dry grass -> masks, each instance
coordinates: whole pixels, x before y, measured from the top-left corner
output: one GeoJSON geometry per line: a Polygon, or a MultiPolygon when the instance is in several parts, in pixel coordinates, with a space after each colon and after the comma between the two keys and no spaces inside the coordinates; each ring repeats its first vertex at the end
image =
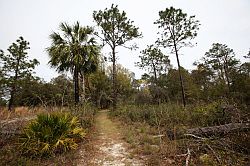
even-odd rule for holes
{"type": "MultiPolygon", "coordinates": [[[[0,134],[0,165],[29,165],[33,166],[53,165],[66,165],[64,166],[72,165],[76,165],[78,154],[78,150],[72,150],[66,153],[61,154],[57,154],[57,155],[47,159],[45,158],[32,159],[26,156],[22,155],[18,146],[18,136],[14,135],[6,135],[0,134]]],[[[0,108],[0,132],[3,128],[11,131],[16,128],[21,129],[23,128],[27,121],[24,124],[23,122],[30,117],[34,117],[38,114],[46,112],[53,112],[72,111],[68,108],[46,107],[48,108],[40,107],[31,108],[25,107],[17,107],[14,111],[10,112],[5,108],[0,108]]],[[[92,118],[92,112],[87,110],[83,117],[80,117],[83,119],[83,123],[86,121],[84,116],[88,117],[86,114],[90,112],[92,118]]],[[[81,143],[85,145],[85,142],[81,143]]]]}
{"type": "Polygon", "coordinates": [[[136,155],[143,156],[146,162],[146,165],[153,166],[163,165],[166,166],[176,166],[181,165],[179,166],[185,165],[185,161],[186,157],[185,156],[179,157],[175,157],[180,154],[184,154],[186,149],[181,147],[180,144],[182,143],[175,141],[170,141],[167,137],[163,137],[159,136],[158,129],[148,125],[149,124],[143,123],[137,123],[129,124],[122,122],[120,124],[120,128],[122,128],[124,137],[124,140],[130,144],[130,148],[133,150],[133,154],[136,155]],[[123,126],[127,126],[124,129],[123,126]]]}
{"type": "Polygon", "coordinates": [[[20,118],[33,116],[46,111],[47,110],[42,107],[28,108],[30,107],[17,107],[12,111],[8,111],[7,108],[0,108],[0,121],[13,119],[16,118],[20,118]]]}
{"type": "MultiPolygon", "coordinates": [[[[191,127],[206,124],[205,118],[201,116],[183,116],[189,111],[182,112],[174,110],[174,109],[169,112],[171,116],[163,110],[162,115],[164,114],[164,116],[158,116],[163,119],[155,118],[155,112],[153,111],[159,108],[155,108],[152,110],[147,110],[147,108],[142,108],[134,109],[130,107],[130,109],[120,110],[111,114],[115,119],[121,123],[120,126],[122,129],[125,141],[129,143],[134,151],[135,155],[146,156],[147,160],[147,165],[161,165],[172,166],[185,165],[188,148],[190,151],[190,159],[189,163],[192,165],[216,166],[223,165],[231,165],[242,166],[250,164],[249,156],[250,152],[250,132],[240,133],[236,133],[228,135],[225,137],[214,137],[203,140],[197,139],[187,139],[171,140],[166,136],[167,130],[172,128],[177,129],[184,127],[193,128],[191,127]],[[157,137],[157,135],[165,135],[162,137],[157,137]],[[160,123],[154,123],[161,121],[161,126],[160,123]],[[199,122],[195,121],[199,118],[199,122]]],[[[209,120],[213,117],[209,115],[210,116],[209,120]]]]}

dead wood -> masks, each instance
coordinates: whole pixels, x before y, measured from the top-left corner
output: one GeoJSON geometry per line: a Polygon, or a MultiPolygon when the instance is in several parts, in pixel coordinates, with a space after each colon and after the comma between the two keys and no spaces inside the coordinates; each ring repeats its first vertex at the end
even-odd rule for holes
{"type": "Polygon", "coordinates": [[[200,127],[196,128],[188,129],[184,131],[176,131],[175,133],[172,131],[167,131],[167,136],[171,139],[180,139],[186,137],[192,136],[194,135],[197,139],[205,137],[217,136],[221,136],[225,135],[229,133],[237,132],[241,132],[248,131],[250,128],[250,123],[231,123],[223,125],[208,127],[200,127]]]}

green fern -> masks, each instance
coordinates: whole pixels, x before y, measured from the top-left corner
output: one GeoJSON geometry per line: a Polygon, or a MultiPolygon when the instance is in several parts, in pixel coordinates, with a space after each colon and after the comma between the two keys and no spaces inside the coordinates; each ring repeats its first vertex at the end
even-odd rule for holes
{"type": "Polygon", "coordinates": [[[77,141],[84,138],[85,134],[84,130],[80,126],[80,124],[77,117],[73,116],[68,113],[54,113],[50,114],[44,114],[38,115],[37,119],[32,122],[24,129],[24,133],[20,138],[20,146],[22,150],[23,154],[34,156],[49,156],[58,152],[64,152],[73,149],[77,149],[77,141]]]}

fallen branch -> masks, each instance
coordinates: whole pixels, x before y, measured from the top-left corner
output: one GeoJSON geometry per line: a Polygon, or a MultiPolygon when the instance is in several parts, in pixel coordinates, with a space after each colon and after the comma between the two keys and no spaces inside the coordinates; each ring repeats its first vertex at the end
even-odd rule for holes
{"type": "Polygon", "coordinates": [[[166,136],[164,135],[155,135],[151,137],[155,138],[160,138],[166,136]]]}
{"type": "Polygon", "coordinates": [[[167,131],[167,135],[172,141],[175,137],[175,139],[179,139],[189,136],[200,139],[205,139],[201,137],[219,136],[224,135],[225,135],[229,133],[236,132],[241,132],[248,131],[250,128],[250,123],[230,123],[228,124],[216,126],[199,128],[195,128],[189,129],[185,131],[177,131],[176,133],[172,131],[167,131]]]}
{"type": "Polygon", "coordinates": [[[194,138],[204,140],[208,138],[206,138],[200,137],[193,134],[184,134],[184,136],[190,136],[194,138]]]}
{"type": "Polygon", "coordinates": [[[220,159],[217,155],[216,153],[210,145],[206,144],[206,145],[212,152],[216,158],[217,162],[221,164],[221,160],[220,159]]]}
{"type": "Polygon", "coordinates": [[[190,149],[188,147],[187,152],[186,154],[175,155],[178,157],[186,157],[186,166],[190,165],[189,164],[190,159],[191,155],[190,149]]]}
{"type": "Polygon", "coordinates": [[[189,164],[189,162],[191,155],[191,153],[188,147],[187,151],[188,149],[187,153],[186,162],[186,166],[190,165],[189,164]]]}
{"type": "Polygon", "coordinates": [[[191,129],[187,130],[187,133],[196,135],[201,136],[202,136],[221,135],[227,134],[233,132],[239,132],[248,130],[250,128],[250,124],[248,123],[231,123],[223,125],[222,125],[210,127],[198,128],[191,129]]]}
{"type": "Polygon", "coordinates": [[[4,120],[0,122],[0,135],[4,135],[5,136],[10,135],[8,136],[15,135],[20,135],[22,132],[21,131],[24,125],[28,122],[36,118],[36,116],[31,116],[29,117],[20,118],[16,118],[9,120],[4,120]]]}

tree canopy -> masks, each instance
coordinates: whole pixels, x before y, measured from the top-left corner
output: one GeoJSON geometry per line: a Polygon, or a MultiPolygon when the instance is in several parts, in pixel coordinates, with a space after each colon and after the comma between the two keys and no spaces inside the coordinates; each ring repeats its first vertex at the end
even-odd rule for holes
{"type": "Polygon", "coordinates": [[[171,67],[170,62],[167,55],[164,55],[159,48],[157,48],[152,45],[149,46],[147,46],[147,48],[141,51],[142,56],[141,54],[139,57],[141,61],[136,63],[136,65],[143,69],[147,69],[149,72],[149,73],[153,74],[155,82],[157,79],[161,74],[166,74],[169,68],[171,67]]]}
{"type": "Polygon", "coordinates": [[[49,54],[50,58],[49,62],[52,67],[56,67],[59,72],[66,71],[70,71],[74,74],[75,100],[75,104],[79,104],[79,81],[78,77],[80,73],[83,74],[89,71],[92,71],[96,64],[96,60],[99,54],[99,48],[93,36],[94,31],[93,28],[87,26],[85,27],[80,26],[80,22],[76,22],[72,27],[66,23],[62,23],[59,25],[62,34],[59,32],[53,32],[50,37],[52,44],[47,50],[49,54]]]}

